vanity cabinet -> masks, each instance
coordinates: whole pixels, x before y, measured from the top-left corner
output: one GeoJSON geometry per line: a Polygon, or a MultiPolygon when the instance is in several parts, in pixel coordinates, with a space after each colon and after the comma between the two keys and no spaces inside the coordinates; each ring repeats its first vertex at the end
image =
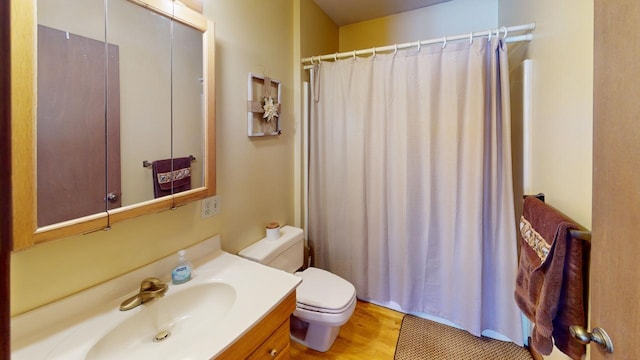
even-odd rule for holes
{"type": "Polygon", "coordinates": [[[289,359],[290,326],[290,321],[288,317],[264,342],[264,343],[257,348],[247,359],[251,360],[270,359],[289,359]]]}
{"type": "Polygon", "coordinates": [[[252,360],[265,359],[270,359],[285,360],[289,359],[290,337],[290,316],[296,308],[296,296],[295,291],[290,294],[268,314],[260,321],[219,355],[215,359],[227,360],[248,359],[252,360]]]}

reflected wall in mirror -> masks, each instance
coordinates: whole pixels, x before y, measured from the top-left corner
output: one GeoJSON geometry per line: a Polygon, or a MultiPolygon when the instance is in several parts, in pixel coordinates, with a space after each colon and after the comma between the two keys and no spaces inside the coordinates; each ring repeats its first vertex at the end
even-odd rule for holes
{"type": "Polygon", "coordinates": [[[177,206],[215,194],[214,36],[212,23],[199,13],[171,0],[36,0],[11,2],[12,13],[18,14],[12,22],[12,43],[18,44],[11,53],[13,63],[23,60],[25,66],[12,68],[12,75],[25,81],[12,83],[14,117],[12,137],[26,140],[13,142],[12,161],[15,177],[26,181],[12,188],[14,201],[14,249],[21,249],[37,243],[107,227],[112,223],[177,206]],[[144,161],[168,160],[170,166],[164,177],[166,190],[158,195],[154,190],[158,178],[151,168],[142,166],[144,161]],[[184,172],[174,166],[179,158],[189,159],[184,172]],[[90,206],[80,205],[86,198],[95,202],[90,206]],[[188,186],[179,178],[188,175],[188,186]],[[88,193],[79,193],[84,186],[88,193]]]}
{"type": "MultiPolygon", "coordinates": [[[[204,177],[203,166],[205,157],[205,122],[202,121],[205,109],[203,49],[202,33],[198,30],[179,22],[173,22],[173,43],[172,60],[173,66],[172,77],[173,91],[172,124],[173,158],[185,158],[191,155],[196,158],[191,163],[191,187],[196,188],[204,186],[204,177]]],[[[180,188],[175,185],[173,193],[177,193],[180,188]]]]}
{"type": "MultiPolygon", "coordinates": [[[[119,45],[120,51],[121,130],[122,188],[122,206],[128,206],[154,199],[154,186],[151,169],[142,166],[144,160],[152,161],[171,158],[172,62],[172,20],[126,0],[108,0],[107,5],[107,41],[119,45]]],[[[190,56],[202,57],[201,52],[190,56]]]]}
{"type": "MultiPolygon", "coordinates": [[[[112,122],[108,125],[115,133],[109,139],[118,145],[118,90],[114,85],[115,93],[109,93],[111,107],[105,113],[107,81],[118,84],[118,47],[111,45],[105,47],[104,21],[105,15],[101,0],[83,1],[79,10],[87,10],[87,16],[80,21],[66,11],[69,1],[38,1],[37,49],[38,53],[37,120],[37,196],[38,204],[37,223],[39,227],[90,215],[105,212],[105,191],[107,179],[105,121],[112,122]],[[106,47],[109,52],[110,71],[106,72],[106,47]]],[[[118,156],[114,156],[109,172],[119,180],[118,156]]]]}

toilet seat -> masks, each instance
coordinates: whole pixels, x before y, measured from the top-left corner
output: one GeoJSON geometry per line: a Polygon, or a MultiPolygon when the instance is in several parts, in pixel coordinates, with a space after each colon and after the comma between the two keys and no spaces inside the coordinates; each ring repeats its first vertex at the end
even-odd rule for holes
{"type": "Polygon", "coordinates": [[[356,296],[354,295],[352,299],[343,307],[339,309],[330,309],[308,305],[303,303],[297,302],[297,308],[300,309],[322,313],[329,314],[340,314],[348,310],[356,300],[356,296]]]}
{"type": "Polygon", "coordinates": [[[355,301],[356,295],[355,287],[351,283],[336,275],[321,269],[311,267],[301,272],[297,272],[296,275],[301,277],[303,280],[296,290],[297,296],[297,308],[318,312],[332,314],[338,314],[344,312],[350,308],[355,301]]]}

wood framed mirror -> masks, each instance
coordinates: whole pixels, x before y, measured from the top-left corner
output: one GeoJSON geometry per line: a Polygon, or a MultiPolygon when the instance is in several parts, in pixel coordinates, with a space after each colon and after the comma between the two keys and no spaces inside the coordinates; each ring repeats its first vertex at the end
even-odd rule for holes
{"type": "Polygon", "coordinates": [[[96,0],[87,1],[59,0],[65,3],[48,10],[38,5],[38,12],[51,11],[45,16],[38,16],[34,1],[11,1],[12,71],[12,88],[12,142],[13,250],[20,250],[42,242],[108,228],[117,222],[183,205],[215,194],[215,97],[213,24],[201,14],[180,3],[169,0],[96,0]],[[143,165],[144,159],[151,163],[162,158],[170,164],[168,191],[156,193],[152,181],[157,174],[143,165]],[[178,188],[175,169],[177,158],[195,159],[186,172],[191,178],[190,186],[178,188]],[[90,133],[86,120],[68,125],[73,104],[80,104],[79,113],[97,113],[91,117],[99,119],[90,133]],[[77,200],[90,196],[78,194],[82,180],[88,185],[98,203],[78,211],[77,200]],[[62,60],[52,64],[40,57],[39,51],[59,52],[64,48],[62,60]],[[81,11],[80,24],[60,24],[70,11],[81,11]],[[45,191],[52,178],[64,178],[49,195],[45,191]],[[53,117],[57,114],[62,120],[47,124],[42,116],[53,117]],[[40,101],[46,97],[63,98],[63,103],[40,101]],[[59,139],[48,145],[42,134],[59,139]],[[78,147],[78,133],[83,141],[91,147],[78,147]],[[103,61],[84,61],[92,54],[103,61]],[[42,64],[51,67],[47,76],[42,71],[42,64]],[[69,82],[68,90],[60,91],[60,84],[69,82]],[[93,71],[83,67],[87,62],[96,67],[93,71]],[[99,73],[87,84],[90,72],[99,73]],[[89,109],[88,103],[98,104],[97,109],[89,109]],[[95,168],[90,177],[88,163],[95,168]],[[72,215],[61,215],[68,208],[72,215]],[[74,63],[64,70],[65,63],[74,63]],[[85,99],[86,92],[94,97],[85,99]],[[46,214],[45,209],[55,210],[46,214]]]}

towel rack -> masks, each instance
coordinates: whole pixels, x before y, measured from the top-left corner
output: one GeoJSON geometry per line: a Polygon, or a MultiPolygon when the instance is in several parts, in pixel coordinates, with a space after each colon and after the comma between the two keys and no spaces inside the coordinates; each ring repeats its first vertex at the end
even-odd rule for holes
{"type": "Polygon", "coordinates": [[[590,240],[591,242],[591,233],[590,231],[582,230],[577,230],[573,229],[569,231],[571,232],[570,233],[573,238],[589,242],[590,240]]]}
{"type": "MultiPolygon", "coordinates": [[[[585,317],[585,323],[588,323],[589,311],[589,293],[590,265],[591,243],[591,231],[586,230],[570,229],[569,232],[572,238],[583,241],[578,243],[581,244],[583,249],[582,258],[583,294],[583,304],[585,317]]],[[[535,195],[523,195],[523,198],[530,196],[536,197],[539,201],[545,202],[545,193],[539,193],[535,195]]]]}
{"type": "MultiPolygon", "coordinates": [[[[152,163],[147,160],[144,160],[142,163],[143,167],[149,168],[152,167],[152,163]]],[[[191,161],[195,161],[196,159],[196,157],[192,155],[190,155],[188,156],[191,161]]]]}
{"type": "MultiPolygon", "coordinates": [[[[580,230],[572,229],[571,228],[570,233],[573,238],[589,242],[591,241],[591,232],[586,230],[580,230]]],[[[524,198],[531,196],[535,197],[540,200],[540,201],[545,202],[545,194],[543,193],[537,193],[539,194],[531,195],[523,195],[523,199],[524,198]]]]}

